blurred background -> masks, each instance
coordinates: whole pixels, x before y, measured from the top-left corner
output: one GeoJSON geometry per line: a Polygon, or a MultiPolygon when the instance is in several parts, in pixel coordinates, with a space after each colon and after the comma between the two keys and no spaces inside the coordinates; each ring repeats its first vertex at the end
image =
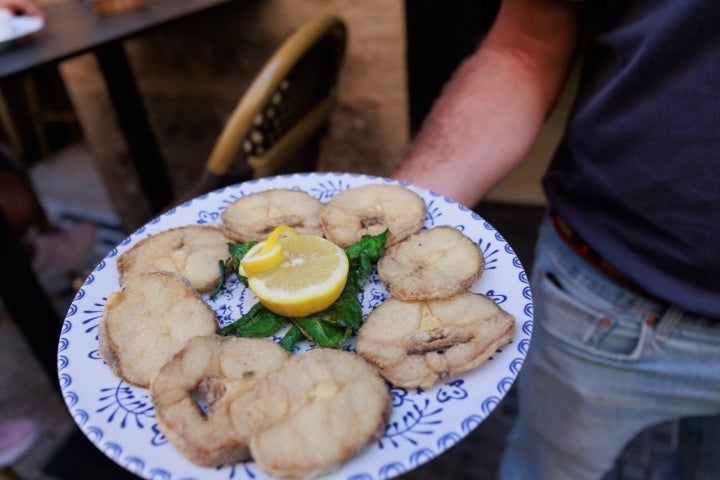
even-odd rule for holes
{"type": "MultiPolygon", "coordinates": [[[[194,182],[222,126],[257,71],[283,39],[303,23],[323,13],[336,13],[346,22],[349,31],[347,52],[340,80],[338,108],[333,112],[329,138],[325,145],[327,169],[383,175],[392,171],[411,135],[405,13],[404,3],[399,0],[370,0],[349,3],[339,0],[242,0],[222,9],[196,15],[125,42],[125,49],[175,191],[182,191],[194,182]]],[[[53,174],[70,162],[75,173],[81,164],[101,180],[120,227],[129,232],[145,222],[149,211],[136,194],[140,190],[130,163],[99,68],[91,53],[1,83],[20,137],[18,156],[35,171],[39,183],[46,177],[62,180],[53,174]]],[[[551,121],[531,160],[492,193],[490,199],[535,204],[544,202],[537,179],[562,128],[562,115],[555,121],[551,121]]],[[[438,27],[414,34],[423,38],[427,45],[418,44],[420,58],[417,62],[428,83],[441,81],[456,60],[451,58],[441,65],[432,59],[454,48],[444,29],[438,27]]],[[[492,20],[496,2],[479,2],[474,16],[492,20]]],[[[432,93],[422,84],[417,88],[426,104],[432,93]]],[[[471,34],[478,38],[483,27],[480,23],[471,34]]],[[[40,0],[45,3],[71,0],[40,0]]],[[[473,3],[455,0],[459,4],[473,3]]]]}

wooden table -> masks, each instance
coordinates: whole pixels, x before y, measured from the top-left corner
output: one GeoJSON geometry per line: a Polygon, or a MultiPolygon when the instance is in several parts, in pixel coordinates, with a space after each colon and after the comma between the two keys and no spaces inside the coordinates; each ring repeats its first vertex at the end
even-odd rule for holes
{"type": "MultiPolygon", "coordinates": [[[[173,195],[171,185],[124,49],[123,41],[162,27],[179,20],[232,3],[232,0],[148,0],[147,8],[133,12],[109,16],[98,15],[88,3],[77,0],[65,0],[43,6],[46,14],[46,27],[26,41],[0,51],[0,80],[30,72],[37,68],[58,63],[75,56],[90,52],[95,55],[107,85],[119,124],[138,172],[143,189],[153,210],[158,212],[172,201],[173,195]]],[[[4,217],[0,214],[0,250],[5,263],[0,270],[0,296],[7,311],[17,324],[41,365],[53,381],[57,382],[57,345],[61,323],[50,300],[42,289],[4,217]]]]}
{"type": "Polygon", "coordinates": [[[28,41],[0,52],[0,80],[15,75],[29,72],[44,65],[55,64],[72,57],[90,52],[96,57],[107,86],[119,124],[138,172],[141,185],[152,209],[157,212],[172,202],[173,193],[157,143],[148,119],[131,69],[123,45],[125,39],[152,31],[175,21],[230,3],[230,0],[148,0],[148,7],[134,12],[105,16],[97,14],[87,3],[76,0],[64,0],[44,6],[47,26],[28,41]]]}

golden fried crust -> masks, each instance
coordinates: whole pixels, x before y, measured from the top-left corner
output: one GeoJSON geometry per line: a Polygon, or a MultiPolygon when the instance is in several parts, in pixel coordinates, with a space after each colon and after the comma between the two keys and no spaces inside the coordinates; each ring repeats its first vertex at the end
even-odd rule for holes
{"type": "Polygon", "coordinates": [[[497,349],[511,341],[515,334],[514,317],[503,310],[487,297],[479,294],[464,293],[448,299],[417,302],[404,302],[390,297],[370,314],[358,333],[356,341],[356,352],[379,370],[382,376],[395,386],[409,389],[418,388],[429,388],[440,381],[450,379],[460,374],[474,369],[486,361],[497,349]]]}
{"type": "Polygon", "coordinates": [[[360,357],[345,351],[330,349],[317,349],[292,357],[278,370],[259,383],[253,400],[247,410],[252,432],[250,447],[252,455],[259,466],[274,476],[285,478],[308,478],[328,473],[338,467],[343,461],[357,453],[382,433],[391,412],[391,396],[387,385],[377,371],[360,357]]]}
{"type": "Polygon", "coordinates": [[[287,225],[297,230],[301,234],[324,236],[319,218],[323,203],[304,191],[285,189],[273,189],[242,197],[230,204],[221,216],[226,234],[237,242],[255,241],[264,240],[278,225],[287,225]]]}
{"type": "Polygon", "coordinates": [[[385,246],[392,245],[419,231],[425,223],[426,205],[422,197],[411,190],[397,185],[381,184],[372,184],[364,186],[347,189],[334,196],[323,208],[320,218],[326,237],[338,245],[344,248],[360,240],[363,235],[378,235],[386,230],[390,231],[385,246]]]}
{"type": "Polygon", "coordinates": [[[167,438],[187,459],[198,465],[213,467],[249,459],[249,426],[245,420],[249,398],[260,380],[279,367],[290,354],[277,344],[267,339],[212,336],[190,338],[155,375],[150,383],[150,392],[154,403],[158,425],[167,438]]]}
{"type": "Polygon", "coordinates": [[[216,286],[220,277],[219,260],[225,260],[229,257],[228,248],[229,238],[225,236],[221,228],[207,225],[190,225],[171,229],[155,234],[140,241],[119,257],[118,263],[121,285],[132,275],[150,271],[166,271],[176,273],[188,279],[199,292],[208,292],[216,286]]]}
{"type": "Polygon", "coordinates": [[[377,264],[379,277],[388,286],[391,296],[401,300],[425,300],[447,298],[468,290],[481,275],[484,268],[484,260],[480,249],[466,236],[454,228],[442,226],[420,232],[387,249],[377,264]]]}
{"type": "Polygon", "coordinates": [[[150,272],[130,277],[122,290],[111,294],[105,305],[98,335],[99,349],[101,356],[115,374],[127,382],[142,387],[147,387],[152,376],[186,339],[199,335],[208,335],[217,332],[217,321],[215,313],[202,299],[200,295],[184,278],[170,272],[150,272]]]}

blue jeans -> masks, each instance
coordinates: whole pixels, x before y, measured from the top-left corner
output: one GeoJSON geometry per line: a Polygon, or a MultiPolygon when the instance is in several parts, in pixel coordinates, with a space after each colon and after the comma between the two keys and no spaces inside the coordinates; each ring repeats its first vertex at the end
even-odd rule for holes
{"type": "Polygon", "coordinates": [[[587,264],[560,239],[550,222],[546,220],[541,229],[531,283],[534,298],[535,320],[531,346],[518,380],[519,415],[510,436],[500,471],[501,478],[507,480],[595,480],[611,469],[615,458],[635,435],[651,425],[687,416],[717,414],[720,410],[720,324],[671,307],[667,308],[617,284],[587,264]]]}

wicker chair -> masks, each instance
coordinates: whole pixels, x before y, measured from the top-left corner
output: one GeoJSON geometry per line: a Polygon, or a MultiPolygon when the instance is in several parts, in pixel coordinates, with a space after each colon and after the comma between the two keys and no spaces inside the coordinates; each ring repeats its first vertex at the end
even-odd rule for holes
{"type": "Polygon", "coordinates": [[[342,20],[334,16],[324,16],[304,24],[289,37],[271,57],[257,75],[237,105],[212,150],[194,194],[204,193],[223,186],[252,178],[296,171],[313,171],[321,168],[320,141],[326,132],[328,120],[337,102],[337,82],[346,47],[346,27],[342,20]]]}

